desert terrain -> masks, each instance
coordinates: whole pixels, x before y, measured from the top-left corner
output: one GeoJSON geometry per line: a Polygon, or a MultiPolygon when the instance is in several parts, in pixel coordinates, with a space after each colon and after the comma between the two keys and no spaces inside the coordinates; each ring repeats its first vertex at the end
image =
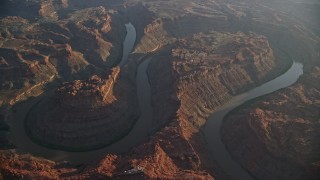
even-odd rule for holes
{"type": "Polygon", "coordinates": [[[320,111],[320,89],[319,85],[320,71],[320,3],[315,0],[280,0],[276,1],[248,0],[171,0],[91,0],[8,0],[1,3],[0,14],[0,178],[7,179],[318,179],[320,175],[319,135],[320,111]],[[253,95],[257,89],[259,95],[253,95]]]}

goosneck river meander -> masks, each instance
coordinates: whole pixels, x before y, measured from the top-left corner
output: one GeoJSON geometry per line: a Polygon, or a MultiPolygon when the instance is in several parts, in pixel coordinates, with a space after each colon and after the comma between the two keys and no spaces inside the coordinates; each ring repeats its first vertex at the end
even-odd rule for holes
{"type": "MultiPolygon", "coordinates": [[[[125,152],[148,138],[149,127],[151,126],[152,121],[151,91],[146,70],[151,59],[152,58],[148,58],[142,61],[138,68],[137,79],[137,94],[141,111],[141,115],[131,131],[119,141],[106,147],[96,150],[84,152],[68,152],[47,148],[33,142],[26,134],[24,128],[24,118],[30,108],[39,101],[41,97],[33,99],[18,106],[19,110],[19,113],[12,113],[10,119],[14,121],[10,123],[11,129],[10,138],[17,147],[18,151],[29,153],[33,155],[47,158],[56,161],[69,161],[72,163],[79,164],[100,158],[107,153],[120,153],[125,152]]],[[[217,111],[211,115],[205,126],[205,136],[209,147],[215,158],[225,171],[234,179],[252,179],[250,175],[236,162],[231,157],[221,140],[220,128],[224,117],[229,111],[251,99],[270,93],[293,84],[303,72],[303,65],[295,62],[289,70],[280,76],[266,83],[247,92],[234,97],[217,111]]],[[[136,37],[136,31],[134,27],[131,23],[126,24],[127,34],[123,46],[123,55],[120,63],[120,67],[124,66],[126,63],[135,43],[136,37]]]]}
{"type": "MultiPolygon", "coordinates": [[[[68,161],[75,164],[79,164],[99,159],[100,158],[107,153],[120,153],[125,152],[138,144],[142,141],[147,139],[148,135],[148,128],[147,126],[151,124],[152,116],[151,96],[151,92],[146,70],[150,61],[150,58],[148,58],[140,64],[138,68],[137,79],[137,93],[139,101],[139,105],[142,110],[141,115],[129,133],[119,141],[113,144],[97,150],[82,152],[70,152],[52,149],[40,145],[32,141],[27,135],[24,128],[24,120],[28,112],[36,103],[40,101],[42,97],[35,98],[17,107],[19,109],[17,113],[12,113],[11,117],[12,121],[10,124],[11,128],[10,138],[17,147],[17,150],[23,152],[42,157],[56,161],[68,161]]],[[[123,44],[123,52],[122,59],[119,65],[121,67],[125,65],[135,43],[136,37],[136,31],[134,27],[131,23],[125,25],[127,30],[127,34],[123,44]]]]}

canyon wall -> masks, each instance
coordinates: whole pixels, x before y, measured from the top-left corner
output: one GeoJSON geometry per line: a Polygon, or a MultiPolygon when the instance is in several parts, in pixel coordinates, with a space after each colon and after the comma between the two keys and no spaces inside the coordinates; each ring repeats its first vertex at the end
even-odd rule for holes
{"type": "MultiPolygon", "coordinates": [[[[172,1],[150,0],[128,0],[118,12],[126,14],[137,30],[137,38],[135,51],[136,55],[149,53],[153,56],[147,71],[152,91],[153,125],[150,129],[150,138],[128,152],[123,154],[107,154],[98,162],[90,162],[78,167],[62,162],[53,162],[10,151],[1,152],[0,160],[6,162],[0,166],[2,176],[6,177],[47,178],[45,177],[83,179],[90,178],[185,179],[189,178],[202,179],[225,179],[229,178],[215,161],[206,147],[206,143],[201,128],[209,114],[235,95],[275,77],[288,68],[292,59],[303,62],[306,69],[311,70],[317,60],[319,47],[318,37],[308,30],[301,21],[287,13],[293,3],[285,3],[284,0],[278,1],[284,8],[276,10],[260,0],[242,1],[196,1],[176,0],[172,1]],[[144,169],[136,174],[124,174],[129,168],[137,171],[138,167],[144,169]]],[[[58,26],[54,26],[49,21],[39,26],[56,27],[45,29],[55,44],[69,44],[67,54],[78,54],[78,58],[74,58],[72,72],[78,72],[83,68],[87,78],[92,76],[92,72],[101,72],[100,65],[109,68],[107,57],[112,57],[111,43],[116,34],[109,34],[119,27],[108,26],[108,12],[105,17],[102,8],[92,8],[69,16],[58,10],[58,17],[65,20],[58,26]],[[101,18],[84,20],[82,16],[97,16],[101,18]],[[100,36],[104,30],[109,31],[106,36],[100,36]],[[95,49],[89,48],[86,43],[95,49]]],[[[318,161],[314,160],[314,151],[304,156],[313,160],[293,160],[291,166],[285,167],[285,163],[277,161],[285,177],[313,177],[317,172],[318,161]],[[301,176],[305,172],[304,167],[308,171],[307,176],[301,176]]],[[[261,167],[266,167],[277,173],[274,166],[261,162],[254,162],[253,173],[258,177],[265,172],[261,167]]],[[[102,1],[92,1],[87,4],[69,0],[67,9],[87,7],[88,4],[95,6],[102,4],[102,1]]],[[[253,123],[260,132],[259,136],[268,142],[277,140],[268,137],[268,131],[259,126],[259,122],[253,123]]],[[[273,147],[271,142],[269,148],[275,154],[283,154],[289,150],[281,150],[281,143],[275,142],[273,147]]],[[[259,144],[256,161],[260,161],[259,157],[263,157],[266,163],[274,162],[258,153],[267,151],[262,149],[258,141],[253,141],[259,144]]],[[[11,43],[5,39],[13,34],[21,36],[20,32],[12,33],[1,33],[2,41],[9,45],[11,43]]],[[[134,83],[135,73],[130,73],[130,87],[121,84],[131,92],[134,83]]],[[[56,60],[50,59],[54,68],[58,65],[65,67],[65,63],[56,60]]],[[[61,75],[70,73],[70,69],[57,69],[55,73],[61,75]]],[[[91,108],[92,96],[87,102],[75,101],[91,108]]],[[[7,61],[4,56],[0,61],[5,66],[7,61]]],[[[115,23],[116,14],[112,14],[110,19],[115,23]]],[[[47,39],[45,47],[50,45],[51,41],[47,39]]],[[[281,134],[280,129],[276,128],[276,135],[281,134]]],[[[298,151],[289,156],[300,155],[298,151]]],[[[93,107],[101,107],[93,102],[93,107]]],[[[309,142],[302,137],[301,142],[309,142]]],[[[281,140],[291,142],[289,138],[281,140]]],[[[120,98],[122,103],[128,102],[120,98]]],[[[95,102],[101,102],[94,97],[95,102]]],[[[307,126],[307,131],[313,128],[307,126]]],[[[237,144],[242,148],[244,144],[237,144]]],[[[119,97],[126,96],[120,93],[119,97]]],[[[298,118],[297,122],[304,121],[298,118]]],[[[246,162],[241,162],[246,166],[246,162]]]]}
{"type": "Polygon", "coordinates": [[[126,69],[129,72],[121,72],[119,67],[113,68],[107,78],[101,78],[95,75],[88,80],[77,80],[70,83],[66,83],[56,91],[54,95],[44,99],[32,107],[26,118],[26,126],[28,134],[33,139],[41,144],[54,148],[62,149],[70,151],[82,151],[99,148],[115,142],[120,138],[128,133],[139,116],[139,110],[136,104],[138,103],[135,94],[135,89],[134,82],[126,75],[135,74],[134,65],[132,70],[126,69]]]}
{"type": "Polygon", "coordinates": [[[168,121],[176,116],[175,112],[180,115],[186,118],[195,125],[199,127],[204,123],[209,114],[215,110],[233,96],[250,88],[257,85],[280,72],[291,63],[289,59],[275,59],[273,52],[266,38],[255,34],[248,35],[241,33],[234,34],[228,33],[211,32],[207,34],[202,33],[196,34],[188,40],[184,39],[177,43],[176,47],[172,49],[171,55],[159,55],[150,65],[148,72],[150,76],[150,82],[152,87],[155,125],[163,126],[168,121]]]}
{"type": "Polygon", "coordinates": [[[223,140],[230,153],[238,162],[258,179],[316,179],[320,176],[319,139],[319,108],[320,88],[319,84],[320,70],[319,66],[315,66],[310,72],[306,72],[294,85],[258,99],[249,102],[235,110],[226,117],[222,128],[223,140]]]}

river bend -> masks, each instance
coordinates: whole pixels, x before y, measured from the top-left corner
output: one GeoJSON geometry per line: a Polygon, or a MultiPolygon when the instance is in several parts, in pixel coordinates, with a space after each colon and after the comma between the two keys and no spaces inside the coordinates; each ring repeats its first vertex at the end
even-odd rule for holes
{"type": "MultiPolygon", "coordinates": [[[[108,153],[122,153],[127,151],[148,138],[148,127],[152,120],[151,92],[147,74],[147,68],[151,58],[147,58],[138,66],[137,83],[137,93],[139,101],[139,106],[142,111],[141,115],[128,135],[127,135],[117,142],[101,149],[83,152],[70,152],[52,149],[42,146],[32,141],[27,135],[24,128],[24,120],[30,108],[42,99],[45,95],[29,100],[16,106],[17,112],[15,113],[11,113],[9,119],[11,130],[10,128],[9,139],[16,145],[18,153],[19,152],[29,153],[33,155],[42,157],[56,161],[68,161],[75,164],[80,164],[94,160],[98,160],[104,155],[108,153]]],[[[121,67],[125,65],[135,43],[136,37],[136,31],[134,26],[130,23],[125,25],[127,32],[127,34],[123,44],[123,52],[122,59],[119,65],[121,67]]]]}
{"type": "MultiPolygon", "coordinates": [[[[69,152],[47,148],[33,142],[26,134],[24,128],[24,118],[27,114],[30,108],[44,97],[39,97],[18,105],[16,107],[19,112],[10,114],[10,120],[11,132],[9,135],[10,140],[17,146],[17,150],[56,161],[68,161],[75,164],[80,164],[94,160],[98,160],[104,155],[108,153],[122,153],[137,145],[148,138],[148,127],[150,127],[152,122],[152,118],[151,91],[147,73],[147,68],[151,58],[147,56],[144,61],[142,61],[138,68],[137,79],[137,94],[141,111],[141,115],[132,129],[129,134],[117,142],[113,144],[98,150],[83,152],[69,152]]],[[[287,72],[280,76],[266,83],[247,92],[234,97],[227,103],[222,106],[214,113],[210,116],[204,127],[205,136],[209,147],[214,157],[225,171],[228,174],[234,179],[253,179],[237,162],[235,162],[232,158],[221,140],[221,135],[220,130],[224,116],[231,110],[252,99],[275,91],[293,84],[303,72],[303,65],[295,62],[287,72]]],[[[123,67],[127,62],[128,57],[132,50],[136,39],[136,31],[134,27],[130,22],[124,26],[126,26],[127,34],[123,46],[123,52],[122,59],[118,66],[123,67]]]]}
{"type": "Polygon", "coordinates": [[[286,72],[278,77],[268,82],[245,93],[238,95],[234,97],[228,102],[221,107],[215,112],[211,115],[205,125],[204,129],[205,137],[209,147],[210,151],[212,152],[215,159],[223,169],[226,173],[232,177],[232,179],[239,179],[248,180],[253,179],[250,174],[246,171],[232,158],[222,142],[221,131],[221,126],[224,118],[226,114],[235,108],[250,100],[273,92],[280,89],[291,85],[296,82],[299,76],[303,74],[303,64],[296,62],[294,62],[290,69],[286,72]]]}

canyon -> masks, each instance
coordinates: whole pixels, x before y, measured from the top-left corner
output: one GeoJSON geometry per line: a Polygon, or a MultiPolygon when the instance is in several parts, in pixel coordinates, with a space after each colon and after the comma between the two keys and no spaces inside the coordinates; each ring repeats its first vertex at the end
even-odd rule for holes
{"type": "Polygon", "coordinates": [[[308,74],[301,77],[293,86],[251,101],[236,109],[231,113],[227,115],[222,127],[223,140],[232,156],[240,162],[243,167],[247,168],[257,179],[269,179],[275,176],[279,179],[316,179],[320,176],[319,171],[319,145],[318,141],[319,119],[319,86],[317,82],[319,81],[319,67],[315,66],[308,74]]]}
{"type": "Polygon", "coordinates": [[[268,4],[259,0],[227,1],[186,1],[178,0],[170,1],[152,0],[102,1],[94,0],[89,2],[68,0],[49,1],[37,0],[29,1],[16,0],[8,2],[8,7],[22,8],[29,7],[29,12],[1,12],[0,29],[0,70],[5,76],[1,77],[1,115],[0,128],[1,132],[0,175],[5,179],[17,178],[50,179],[85,179],[108,178],[135,179],[233,179],[241,178],[274,179],[317,179],[319,170],[317,138],[318,119],[318,72],[320,44],[317,21],[313,19],[319,7],[316,2],[301,3],[290,0],[282,0],[268,4]],[[245,94],[252,98],[256,87],[261,85],[264,93],[270,93],[281,87],[285,89],[249,101],[242,106],[243,101],[236,101],[245,94]],[[289,76],[293,83],[300,74],[294,68],[302,69],[295,61],[302,63],[304,73],[294,85],[281,82],[281,74],[289,76]],[[220,148],[238,168],[229,170],[224,163],[225,155],[220,154],[220,148]],[[220,112],[227,104],[232,104],[225,119],[220,112]],[[303,8],[307,13],[297,13],[293,17],[290,11],[303,8]],[[281,83],[266,89],[267,81],[281,83]],[[26,131],[28,136],[15,136],[14,132],[26,131]],[[217,134],[213,139],[211,133],[217,134]]]}
{"type": "Polygon", "coordinates": [[[125,85],[128,81],[118,78],[124,74],[120,74],[120,68],[113,68],[107,79],[103,80],[97,76],[93,76],[88,80],[83,81],[77,80],[70,83],[66,83],[61,87],[57,89],[54,95],[42,100],[33,107],[27,115],[25,124],[28,133],[34,140],[50,147],[66,150],[77,151],[83,151],[105,146],[115,141],[123,136],[133,125],[138,116],[138,111],[133,108],[137,101],[134,95],[131,98],[129,93],[126,97],[126,92],[130,90],[131,86],[125,85]]]}
{"type": "Polygon", "coordinates": [[[94,73],[102,74],[104,70],[100,67],[110,67],[118,61],[118,58],[121,54],[120,48],[125,35],[125,29],[121,25],[120,20],[111,21],[112,12],[108,12],[104,7],[98,7],[75,12],[65,19],[55,21],[49,19],[42,23],[30,22],[26,19],[15,16],[9,16],[1,19],[1,72],[5,75],[1,77],[1,91],[4,103],[13,104],[28,97],[28,94],[32,94],[31,91],[41,91],[39,87],[58,78],[66,81],[78,78],[82,79],[90,77],[94,73]],[[110,28],[113,27],[117,29],[117,33],[110,28]],[[109,40],[109,36],[113,36],[113,40],[109,40]],[[89,49],[94,47],[94,51],[89,49]]]}

